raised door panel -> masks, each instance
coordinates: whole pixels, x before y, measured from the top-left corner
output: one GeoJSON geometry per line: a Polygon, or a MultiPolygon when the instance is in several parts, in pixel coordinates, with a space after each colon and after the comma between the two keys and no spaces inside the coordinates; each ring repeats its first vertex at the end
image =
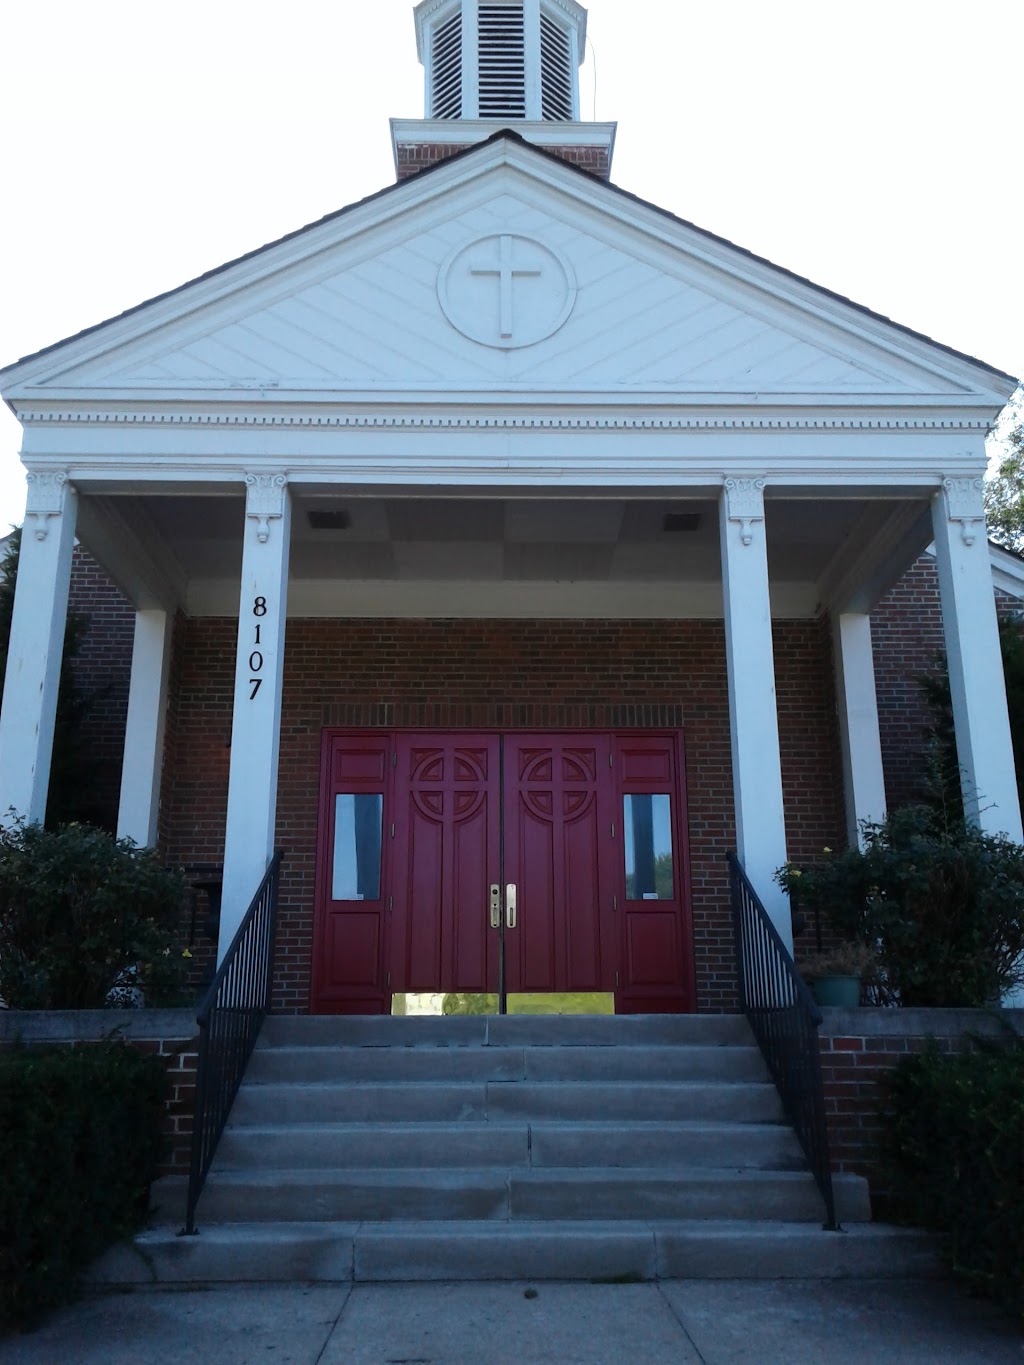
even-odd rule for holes
{"type": "Polygon", "coordinates": [[[395,824],[392,855],[393,906],[390,942],[391,990],[481,992],[493,988],[497,978],[497,940],[488,930],[488,885],[499,876],[499,750],[496,736],[406,736],[397,737],[395,824]]]}
{"type": "Polygon", "coordinates": [[[689,901],[689,872],[684,818],[685,802],[681,744],[676,736],[621,735],[614,741],[617,794],[616,847],[618,892],[622,909],[623,963],[617,1007],[623,1013],[654,1012],[684,1012],[694,1009],[694,982],[689,901]]]}
{"type": "Polygon", "coordinates": [[[523,735],[506,738],[505,771],[505,879],[518,885],[517,928],[505,931],[509,991],[593,991],[614,989],[616,945],[611,917],[606,861],[609,787],[608,739],[604,736],[523,735]]]}
{"type": "Polygon", "coordinates": [[[388,797],[390,738],[385,735],[340,735],[327,732],[324,738],[321,769],[320,834],[318,853],[311,1006],[315,1012],[380,1013],[391,1008],[384,961],[386,906],[385,813],[388,797]]]}

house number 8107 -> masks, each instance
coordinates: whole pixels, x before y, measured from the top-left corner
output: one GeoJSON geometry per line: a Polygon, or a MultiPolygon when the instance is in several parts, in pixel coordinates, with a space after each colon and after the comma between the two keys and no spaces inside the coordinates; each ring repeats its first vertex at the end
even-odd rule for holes
{"type": "MultiPolygon", "coordinates": [[[[249,669],[251,674],[258,675],[264,667],[264,657],[259,647],[262,643],[261,637],[262,625],[259,619],[254,627],[255,637],[253,643],[258,647],[251,652],[249,659],[249,669]]],[[[257,618],[265,618],[268,611],[266,597],[259,596],[254,599],[253,616],[257,618]]],[[[263,680],[260,676],[251,676],[249,682],[252,689],[249,700],[254,701],[259,691],[263,680]]]]}

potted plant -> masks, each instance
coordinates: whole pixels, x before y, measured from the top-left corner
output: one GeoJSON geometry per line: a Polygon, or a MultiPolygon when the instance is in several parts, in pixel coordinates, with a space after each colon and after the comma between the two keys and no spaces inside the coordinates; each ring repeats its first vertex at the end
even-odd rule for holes
{"type": "Polygon", "coordinates": [[[876,950],[871,945],[855,942],[842,942],[829,949],[801,959],[797,964],[801,973],[810,986],[819,1004],[825,1006],[856,1007],[860,1004],[863,980],[872,977],[876,971],[878,959],[876,950]]]}

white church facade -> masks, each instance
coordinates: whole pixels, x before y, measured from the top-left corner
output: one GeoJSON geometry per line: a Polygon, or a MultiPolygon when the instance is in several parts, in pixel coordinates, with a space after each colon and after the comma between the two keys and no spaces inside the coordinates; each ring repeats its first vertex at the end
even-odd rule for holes
{"type": "Polygon", "coordinates": [[[725,852],[733,847],[786,944],[792,944],[788,905],[772,878],[780,864],[848,836],[886,808],[870,615],[933,542],[967,814],[987,829],[1022,839],[982,500],[986,436],[1017,382],[996,369],[900,326],[627,193],[610,182],[615,125],[580,122],[578,84],[587,15],[571,0],[424,0],[415,13],[427,84],[425,119],[393,124],[398,181],[384,191],[0,371],[0,391],[21,422],[29,491],[0,733],[0,810],[39,820],[45,810],[63,632],[76,537],[136,610],[118,831],[181,862],[223,866],[222,953],[279,846],[285,851],[277,964],[279,1009],[385,1013],[401,991],[494,991],[605,991],[622,1011],[729,1009],[735,992],[725,852]]]}

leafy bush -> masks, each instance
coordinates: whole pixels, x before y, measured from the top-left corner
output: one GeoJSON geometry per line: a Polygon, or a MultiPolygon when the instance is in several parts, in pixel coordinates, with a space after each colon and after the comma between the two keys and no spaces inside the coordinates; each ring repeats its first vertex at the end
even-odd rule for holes
{"type": "Polygon", "coordinates": [[[1024,1039],[1001,1043],[975,1039],[975,1051],[953,1056],[942,1054],[934,1043],[923,1053],[906,1059],[882,1080],[885,1103],[881,1171],[890,1186],[896,1212],[903,1220],[940,1232],[948,1265],[980,1292],[1024,1314],[1024,1039]]]}
{"type": "Polygon", "coordinates": [[[906,1006],[979,1007],[992,1002],[1024,979],[1024,848],[1005,839],[984,833],[962,820],[950,821],[939,811],[918,805],[891,812],[883,823],[863,825],[864,848],[825,853],[821,861],[804,869],[788,865],[775,874],[780,884],[797,898],[801,908],[819,911],[834,935],[878,949],[883,999],[906,1006]]]}
{"type": "Polygon", "coordinates": [[[143,1221],[161,1147],[160,1126],[167,1079],[162,1062],[118,1043],[109,1042],[73,1049],[16,1048],[0,1054],[0,1211],[0,1324],[23,1324],[72,1295],[81,1270],[115,1240],[134,1231],[143,1221]]]}
{"type": "Polygon", "coordinates": [[[182,921],[187,886],[181,874],[162,868],[151,851],[137,849],[130,840],[115,840],[96,828],[73,824],[56,831],[18,824],[0,831],[0,994],[11,1008],[102,1008],[115,984],[129,982],[142,988],[147,1005],[172,1004],[179,1000],[185,962],[176,941],[182,921]]]}

